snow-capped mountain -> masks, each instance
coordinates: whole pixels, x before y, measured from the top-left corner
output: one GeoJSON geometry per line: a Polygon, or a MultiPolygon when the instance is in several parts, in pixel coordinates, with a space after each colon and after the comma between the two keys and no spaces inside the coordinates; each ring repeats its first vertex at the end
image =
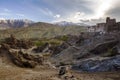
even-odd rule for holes
{"type": "Polygon", "coordinates": [[[57,22],[53,23],[56,25],[63,26],[87,26],[87,24],[81,23],[76,23],[64,21],[60,21],[62,22],[57,22]]]}
{"type": "Polygon", "coordinates": [[[18,20],[16,19],[12,20],[12,19],[7,20],[5,18],[4,20],[0,20],[0,29],[14,28],[26,27],[32,24],[33,22],[33,21],[25,19],[18,20]]]}

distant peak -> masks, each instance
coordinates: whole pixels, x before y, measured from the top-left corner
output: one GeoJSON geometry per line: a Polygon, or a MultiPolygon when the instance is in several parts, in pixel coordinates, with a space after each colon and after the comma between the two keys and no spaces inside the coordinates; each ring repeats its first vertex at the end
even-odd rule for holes
{"type": "Polygon", "coordinates": [[[0,19],[0,27],[5,28],[3,29],[7,28],[5,29],[10,28],[14,28],[27,27],[35,22],[32,21],[27,19],[0,19]]]}
{"type": "Polygon", "coordinates": [[[60,26],[74,26],[72,25],[79,26],[88,26],[86,24],[82,23],[77,23],[65,21],[62,21],[58,22],[53,23],[60,26]]]}

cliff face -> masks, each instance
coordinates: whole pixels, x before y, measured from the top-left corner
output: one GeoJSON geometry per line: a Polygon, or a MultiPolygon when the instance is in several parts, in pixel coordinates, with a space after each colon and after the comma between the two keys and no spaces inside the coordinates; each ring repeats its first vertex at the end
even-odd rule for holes
{"type": "Polygon", "coordinates": [[[0,29],[14,28],[26,27],[33,23],[32,21],[26,19],[22,20],[23,19],[19,20],[0,20],[0,29]]]}

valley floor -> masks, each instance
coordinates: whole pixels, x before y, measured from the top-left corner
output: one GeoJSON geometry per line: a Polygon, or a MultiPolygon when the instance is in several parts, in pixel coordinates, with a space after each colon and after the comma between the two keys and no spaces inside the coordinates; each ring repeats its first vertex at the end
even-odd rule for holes
{"type": "Polygon", "coordinates": [[[52,69],[46,69],[42,68],[37,70],[29,69],[15,67],[7,66],[5,67],[0,67],[0,80],[57,80],[57,76],[56,78],[57,74],[56,76],[57,73],[58,72],[52,69]]]}
{"type": "MultiPolygon", "coordinates": [[[[42,57],[38,55],[37,56],[37,57],[34,55],[30,55],[31,49],[26,50],[26,52],[22,51],[24,52],[19,51],[19,49],[18,52],[14,52],[16,51],[18,51],[10,48],[9,50],[8,46],[5,46],[5,44],[1,47],[0,58],[0,80],[120,80],[120,72],[105,72],[89,73],[91,72],[87,73],[88,72],[81,73],[69,70],[67,71],[69,72],[64,75],[60,77],[58,76],[59,70],[57,69],[55,69],[54,65],[48,64],[43,64],[42,66],[42,64],[40,65],[39,63],[46,62],[47,63],[48,60],[48,63],[49,61],[48,59],[47,61],[45,60],[43,61],[42,57]],[[13,63],[11,60],[11,55],[12,57],[12,59],[17,60],[22,66],[23,67],[27,66],[27,68],[22,68],[18,67],[14,64],[13,63]],[[38,63],[37,65],[34,66],[34,63],[32,68],[28,68],[28,66],[32,67],[32,63],[29,62],[29,60],[34,62],[35,64],[36,62],[38,63]],[[26,62],[30,64],[28,65],[22,64],[26,62]],[[69,78],[70,79],[65,79],[65,78],[69,78]],[[35,60],[37,59],[37,61],[35,60]]],[[[56,61],[60,61],[65,58],[65,59],[68,58],[68,55],[70,56],[74,56],[75,55],[70,55],[70,51],[71,52],[72,52],[71,54],[77,54],[75,53],[80,51],[78,50],[79,51],[75,51],[73,48],[69,47],[68,46],[67,50],[63,51],[63,54],[58,56],[60,56],[60,58],[61,59],[55,57],[56,59],[60,59],[59,60],[56,61]],[[66,54],[67,52],[68,54],[66,54]]],[[[18,44],[21,44],[19,40],[15,39],[12,36],[10,39],[10,41],[12,37],[13,38],[13,41],[11,42],[18,41],[18,44]]],[[[119,55],[117,58],[115,57],[116,60],[114,62],[116,61],[116,64],[118,61],[118,68],[119,66],[119,55]]],[[[24,43],[26,46],[26,42],[28,45],[26,47],[32,46],[28,44],[30,42],[25,41],[24,43]]],[[[12,47],[19,47],[16,44],[12,47]]],[[[70,61],[72,61],[71,59],[74,59],[70,57],[69,57],[70,59],[70,61]]],[[[107,67],[106,63],[108,63],[107,61],[105,64],[105,67],[106,65],[107,67]]],[[[48,55],[45,56],[48,57],[48,55]]],[[[112,67],[110,66],[108,66],[108,67],[112,67]]],[[[8,45],[11,46],[13,45],[8,45]]],[[[82,48],[84,48],[83,46],[82,48]]],[[[80,53],[79,55],[81,55],[80,53]]],[[[78,67],[79,69],[79,66],[78,67]]]]}

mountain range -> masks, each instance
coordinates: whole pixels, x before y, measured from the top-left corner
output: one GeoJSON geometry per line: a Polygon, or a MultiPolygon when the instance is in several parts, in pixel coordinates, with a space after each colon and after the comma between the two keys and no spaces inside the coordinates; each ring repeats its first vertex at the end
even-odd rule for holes
{"type": "MultiPolygon", "coordinates": [[[[4,20],[0,20],[0,30],[2,30],[12,28],[16,28],[27,27],[33,25],[37,23],[39,23],[39,22],[35,22],[27,19],[8,19],[6,20],[5,18],[4,20]]],[[[57,26],[63,26],[61,27],[65,26],[63,27],[68,26],[89,26],[87,24],[83,23],[76,23],[64,21],[59,21],[61,22],[49,23],[50,26],[51,24],[57,26]]],[[[41,23],[46,23],[44,22],[40,22],[41,23]]],[[[47,26],[48,26],[48,25],[47,24],[47,26]]]]}
{"type": "Polygon", "coordinates": [[[30,20],[24,19],[26,20],[22,19],[24,20],[0,20],[0,39],[2,39],[9,36],[10,34],[14,34],[14,35],[18,37],[16,38],[43,38],[48,37],[48,38],[57,36],[62,35],[66,35],[70,34],[73,35],[77,35],[81,33],[79,32],[83,32],[86,31],[86,27],[82,26],[78,24],[75,24],[71,22],[64,22],[63,20],[63,23],[61,22],[62,25],[54,23],[52,24],[53,23],[39,22],[34,22],[30,20]],[[63,27],[64,25],[66,27],[63,27]],[[60,27],[61,25],[62,27],[60,27]]]}
{"type": "Polygon", "coordinates": [[[20,19],[22,20],[14,19],[15,20],[11,19],[5,20],[7,19],[3,20],[0,20],[0,29],[16,28],[25,27],[26,27],[34,23],[33,21],[25,19],[20,19]]]}
{"type": "Polygon", "coordinates": [[[83,23],[76,23],[64,21],[59,21],[61,22],[56,22],[53,24],[60,26],[89,26],[87,24],[83,23]]]}
{"type": "Polygon", "coordinates": [[[66,35],[70,34],[73,35],[77,35],[81,33],[79,32],[84,32],[86,31],[86,27],[80,26],[71,26],[61,27],[53,24],[42,22],[37,22],[39,23],[30,24],[30,26],[28,27],[14,28],[4,29],[6,30],[0,30],[0,39],[2,39],[6,37],[8,37],[11,35],[9,34],[13,34],[18,38],[49,38],[61,35],[66,35]]]}

